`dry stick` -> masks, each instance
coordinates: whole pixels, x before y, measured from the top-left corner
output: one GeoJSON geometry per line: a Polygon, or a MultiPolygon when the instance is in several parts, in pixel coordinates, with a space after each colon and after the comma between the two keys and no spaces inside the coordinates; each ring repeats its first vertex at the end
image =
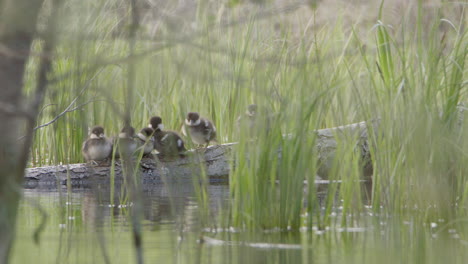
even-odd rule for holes
{"type": "MultiPolygon", "coordinates": [[[[62,116],[67,113],[73,112],[79,110],[83,107],[91,103],[98,102],[109,102],[109,100],[101,99],[93,99],[79,105],[74,108],[67,110],[65,110],[61,113],[55,117],[50,121],[46,123],[40,125],[32,129],[35,130],[48,126],[55,122],[62,116]]],[[[26,137],[27,136],[23,136],[19,138],[17,139],[20,140],[26,137]]],[[[55,105],[57,104],[50,104],[47,106],[55,105]]]]}
{"type": "Polygon", "coordinates": [[[83,107],[91,103],[98,102],[108,102],[111,100],[101,99],[91,99],[93,100],[89,100],[84,103],[77,106],[76,107],[69,110],[66,112],[71,112],[82,109],[82,107],[83,107]]]}
{"type": "Polygon", "coordinates": [[[46,123],[33,128],[34,131],[41,128],[49,125],[53,123],[59,119],[61,117],[67,113],[70,112],[77,110],[78,108],[83,106],[95,100],[91,100],[87,102],[81,105],[72,109],[71,108],[76,102],[81,95],[89,88],[91,83],[103,69],[100,70],[100,71],[95,74],[92,78],[88,80],[84,87],[80,92],[64,110],[50,121],[46,123]]]}
{"type": "Polygon", "coordinates": [[[44,105],[37,115],[38,116],[40,116],[43,112],[44,110],[45,112],[45,109],[51,106],[57,106],[57,104],[49,103],[51,104],[44,105]]]}
{"type": "MultiPolygon", "coordinates": [[[[98,100],[91,100],[74,108],[70,109],[76,102],[76,101],[84,92],[84,91],[88,89],[92,80],[102,71],[102,69],[97,73],[89,80],[85,86],[80,92],[78,96],[74,98],[74,99],[67,107],[67,108],[55,117],[50,121],[44,124],[42,124],[31,129],[31,133],[39,129],[50,125],[57,121],[58,119],[67,113],[75,111],[84,106],[90,103],[96,101],[100,101],[98,100]]],[[[22,140],[28,136],[29,132],[27,134],[19,138],[18,139],[18,140],[22,140]]],[[[49,104],[49,105],[42,107],[44,108],[40,111],[42,112],[47,106],[53,105],[55,104],[49,104]]],[[[28,115],[30,121],[33,120],[28,115]]],[[[32,110],[31,113],[33,112],[32,110]]]]}
{"type": "MultiPolygon", "coordinates": [[[[142,212],[141,185],[139,172],[136,168],[136,164],[129,153],[125,153],[124,158],[124,177],[126,177],[130,196],[131,199],[134,203],[131,209],[131,218],[133,237],[133,241],[136,252],[136,263],[141,264],[144,262],[143,257],[142,238],[141,223],[140,223],[142,212]]],[[[133,106],[133,87],[135,84],[135,65],[134,59],[128,66],[127,93],[124,117],[125,126],[130,126],[131,122],[131,110],[133,106]]],[[[135,51],[136,35],[139,25],[139,16],[137,8],[136,0],[130,0],[131,16],[131,22],[129,32],[129,57],[133,57],[135,51]]]]}

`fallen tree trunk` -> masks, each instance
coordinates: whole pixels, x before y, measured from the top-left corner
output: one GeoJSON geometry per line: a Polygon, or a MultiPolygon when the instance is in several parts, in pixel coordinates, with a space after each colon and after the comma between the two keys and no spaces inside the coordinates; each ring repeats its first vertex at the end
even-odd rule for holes
{"type": "MultiPolygon", "coordinates": [[[[168,180],[173,181],[192,181],[193,175],[201,175],[203,169],[211,183],[222,182],[227,182],[227,176],[229,173],[229,155],[235,143],[211,146],[204,152],[202,150],[196,150],[190,151],[186,157],[177,159],[170,161],[161,161],[157,158],[143,158],[140,163],[141,180],[143,184],[158,184],[168,180]]],[[[62,185],[67,184],[67,181],[71,181],[72,186],[84,186],[96,183],[109,183],[111,176],[112,166],[95,166],[84,163],[75,164],[30,168],[26,170],[25,188],[33,188],[40,187],[45,188],[49,187],[54,188],[58,185],[62,185]]],[[[120,161],[116,161],[114,168],[115,181],[119,182],[123,181],[122,174],[122,167],[120,161]]]]}
{"type": "MultiPolygon", "coordinates": [[[[237,143],[226,144],[210,146],[207,150],[192,150],[186,157],[170,161],[165,161],[158,158],[143,158],[140,163],[141,179],[144,185],[158,184],[167,181],[193,181],[193,175],[206,175],[210,183],[227,183],[232,156],[231,154],[237,143]]],[[[26,169],[25,188],[52,188],[69,183],[73,186],[83,186],[99,183],[110,184],[112,166],[95,166],[83,164],[73,164],[32,168],[26,169]]],[[[316,145],[319,162],[319,176],[326,178],[328,171],[331,167],[340,136],[349,143],[349,139],[355,140],[357,148],[361,151],[365,176],[369,176],[372,172],[368,140],[368,126],[375,128],[378,122],[362,122],[333,128],[316,130],[316,145]]],[[[114,167],[115,177],[115,183],[123,182],[121,165],[117,161],[114,167]]],[[[287,134],[286,138],[291,136],[287,134]]]]}

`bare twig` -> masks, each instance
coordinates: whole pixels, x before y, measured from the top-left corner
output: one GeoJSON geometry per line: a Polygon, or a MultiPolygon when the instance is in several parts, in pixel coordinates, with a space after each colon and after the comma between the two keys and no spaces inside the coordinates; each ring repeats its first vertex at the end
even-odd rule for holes
{"type": "Polygon", "coordinates": [[[98,102],[109,102],[109,100],[101,99],[91,99],[93,100],[88,100],[88,101],[75,107],[75,108],[70,109],[68,112],[71,112],[82,109],[82,107],[83,107],[91,103],[98,102]]]}
{"type": "MultiPolygon", "coordinates": [[[[49,125],[53,123],[58,120],[58,119],[64,115],[69,112],[75,111],[77,107],[74,108],[74,110],[71,109],[78,99],[90,86],[90,85],[92,82],[99,74],[102,70],[102,69],[96,73],[92,78],[87,81],[85,85],[79,93],[65,109],[65,110],[55,117],[50,121],[37,127],[33,128],[33,132],[34,131],[38,129],[49,125]]],[[[88,104],[89,102],[85,103],[88,104]]]]}
{"type": "Polygon", "coordinates": [[[37,115],[38,116],[40,116],[44,110],[50,106],[55,106],[58,104],[46,104],[48,105],[44,105],[37,115]]]}
{"type": "MultiPolygon", "coordinates": [[[[30,129],[31,133],[39,129],[50,125],[57,121],[58,119],[67,113],[75,111],[84,106],[92,102],[99,101],[106,101],[104,100],[89,100],[89,101],[74,108],[71,107],[76,103],[76,102],[79,97],[89,88],[91,83],[95,78],[102,70],[98,71],[91,79],[90,78],[80,92],[64,110],[50,121],[30,129]]],[[[29,132],[28,133],[28,134],[18,138],[18,140],[22,140],[28,136],[29,132]]],[[[53,105],[55,104],[49,104],[45,106],[42,108],[41,112],[48,106],[53,105]]]]}
{"type": "Polygon", "coordinates": [[[93,99],[94,100],[90,100],[71,109],[67,109],[72,105],[69,105],[65,110],[48,122],[35,127],[33,130],[35,131],[36,130],[50,125],[57,121],[58,119],[67,113],[73,112],[80,109],[90,103],[100,101],[108,101],[106,100],[101,99],[97,100],[93,99]]]}

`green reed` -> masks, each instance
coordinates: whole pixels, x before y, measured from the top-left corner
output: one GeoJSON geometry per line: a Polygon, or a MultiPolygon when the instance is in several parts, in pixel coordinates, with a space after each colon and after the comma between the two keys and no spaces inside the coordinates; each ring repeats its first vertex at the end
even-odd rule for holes
{"type": "MultiPolygon", "coordinates": [[[[409,216],[419,224],[442,219],[466,233],[460,224],[466,215],[468,189],[467,182],[466,122],[459,122],[459,104],[466,100],[466,73],[467,35],[463,18],[459,21],[451,17],[456,5],[442,6],[425,18],[421,2],[401,13],[399,21],[388,21],[386,9],[382,9],[377,19],[370,21],[345,21],[344,15],[338,14],[334,23],[320,23],[320,14],[309,12],[294,19],[246,17],[235,9],[224,11],[233,20],[245,17],[238,23],[228,27],[200,5],[193,31],[177,25],[162,27],[154,37],[137,41],[136,54],[151,51],[135,60],[136,83],[133,89],[135,104],[131,114],[132,124],[137,131],[146,126],[151,115],[160,115],[167,129],[179,130],[187,112],[196,111],[213,120],[217,128],[219,143],[238,141],[233,154],[234,159],[230,176],[231,205],[220,224],[253,230],[278,228],[282,229],[319,228],[360,225],[366,203],[371,204],[376,227],[385,214],[393,216],[392,224],[384,231],[392,235],[392,252],[409,245],[416,235],[422,242],[418,255],[407,256],[409,260],[424,261],[431,233],[424,226],[408,231],[403,223],[409,216]],[[342,182],[329,184],[327,195],[319,199],[314,181],[321,168],[316,136],[312,130],[358,122],[365,120],[379,120],[377,129],[369,126],[369,146],[374,170],[370,201],[363,197],[361,155],[355,134],[343,135],[337,138],[337,146],[324,178],[342,182]],[[252,102],[259,106],[258,123],[253,133],[236,120],[252,102]],[[341,206],[342,219],[332,218],[332,211],[341,206]],[[397,235],[398,228],[411,234],[397,235]]],[[[52,79],[67,76],[52,83],[39,119],[39,125],[49,121],[64,110],[74,98],[78,98],[75,110],[66,114],[53,124],[36,131],[32,165],[81,162],[81,145],[89,127],[99,123],[105,127],[107,135],[117,135],[122,126],[121,115],[124,106],[127,63],[128,46],[118,12],[109,12],[110,2],[100,1],[96,6],[80,5],[82,23],[75,23],[72,32],[66,27],[60,39],[52,79]]],[[[201,204],[209,203],[204,187],[206,177],[194,180],[201,204]]],[[[316,242],[304,238],[304,247],[316,242]]],[[[146,36],[149,29],[141,28],[141,34],[146,36]]],[[[31,75],[25,83],[31,85],[31,75]]],[[[73,21],[73,16],[63,20],[73,21]]]]}

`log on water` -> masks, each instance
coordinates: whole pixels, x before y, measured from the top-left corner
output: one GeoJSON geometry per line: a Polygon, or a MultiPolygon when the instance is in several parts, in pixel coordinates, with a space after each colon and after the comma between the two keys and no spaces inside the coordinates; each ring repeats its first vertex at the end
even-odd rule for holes
{"type": "MultiPolygon", "coordinates": [[[[143,158],[138,166],[140,169],[140,176],[143,184],[159,184],[165,181],[177,182],[192,181],[194,175],[206,175],[210,183],[220,183],[227,182],[229,171],[230,163],[229,159],[234,143],[211,146],[207,149],[191,150],[185,157],[169,160],[160,159],[160,157],[147,158],[143,158]]],[[[86,186],[94,184],[109,184],[111,180],[111,172],[112,168],[109,164],[96,166],[91,164],[82,163],[75,164],[51,166],[32,168],[26,169],[25,178],[25,188],[48,188],[46,187],[54,188],[58,185],[66,185],[69,180],[72,186],[86,186]]],[[[120,161],[116,161],[114,168],[114,179],[117,184],[123,181],[122,167],[120,161]]]]}
{"type": "Polygon", "coordinates": [[[342,142],[348,146],[354,146],[349,143],[354,142],[355,151],[359,151],[361,156],[361,162],[363,178],[369,180],[373,173],[372,163],[370,150],[369,133],[376,133],[379,124],[379,120],[373,120],[368,122],[361,122],[332,128],[316,130],[316,144],[318,159],[318,175],[323,179],[327,179],[329,171],[332,167],[335,160],[336,151],[339,143],[342,142]]]}
{"type": "MultiPolygon", "coordinates": [[[[210,146],[205,150],[191,150],[186,157],[170,161],[161,160],[157,157],[153,158],[143,158],[140,163],[140,174],[143,184],[159,184],[166,181],[186,181],[193,182],[193,175],[206,175],[210,183],[223,183],[227,182],[234,147],[236,143],[210,146]]],[[[316,146],[319,162],[319,168],[318,175],[326,180],[328,172],[332,165],[339,142],[345,142],[354,141],[357,150],[361,152],[365,176],[369,176],[372,171],[368,140],[368,126],[375,128],[378,122],[362,122],[333,128],[316,130],[316,146]]],[[[72,186],[85,186],[98,183],[109,184],[112,166],[95,166],[83,163],[81,164],[73,164],[32,168],[26,169],[25,178],[25,188],[32,188],[55,188],[60,185],[65,185],[69,180],[72,186]]],[[[119,161],[114,165],[115,182],[122,182],[122,168],[119,161]]],[[[292,135],[285,135],[286,139],[292,135]]]]}

